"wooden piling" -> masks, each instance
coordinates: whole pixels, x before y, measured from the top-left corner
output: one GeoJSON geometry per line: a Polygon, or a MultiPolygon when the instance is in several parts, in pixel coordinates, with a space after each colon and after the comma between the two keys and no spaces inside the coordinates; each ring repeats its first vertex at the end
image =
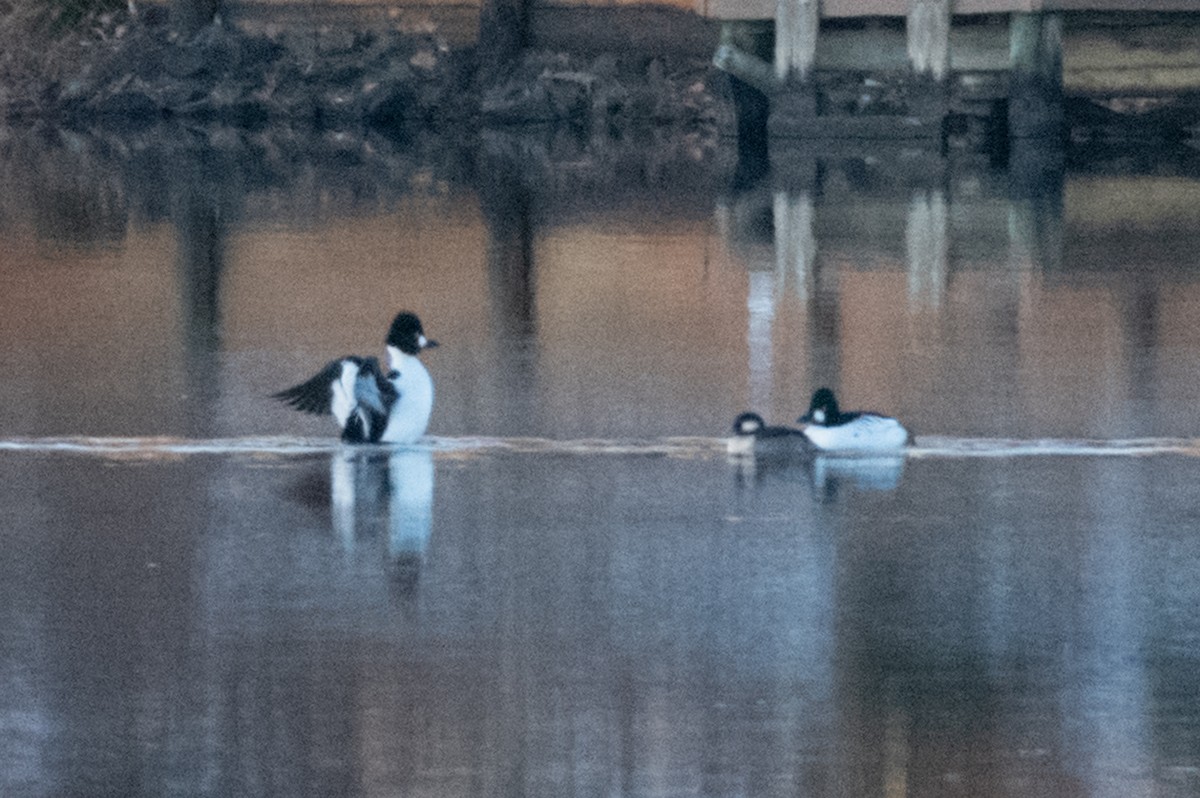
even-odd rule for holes
{"type": "Polygon", "coordinates": [[[909,61],[915,74],[928,77],[938,83],[943,83],[949,73],[950,59],[951,0],[910,0],[906,20],[906,34],[909,61]]]}
{"type": "Polygon", "coordinates": [[[775,23],[775,51],[774,60],[777,77],[781,83],[796,82],[804,83],[809,77],[815,60],[820,18],[819,0],[777,0],[775,23]]]}
{"type": "Polygon", "coordinates": [[[940,129],[948,108],[948,78],[950,71],[951,0],[909,0],[906,28],[907,52],[911,69],[917,79],[912,87],[909,103],[909,115],[925,121],[930,128],[940,129]]]}
{"type": "Polygon", "coordinates": [[[820,21],[820,0],[776,0],[774,64],[778,89],[771,99],[768,120],[768,132],[770,136],[805,137],[812,135],[817,113],[817,96],[815,83],[812,78],[820,21]]]}

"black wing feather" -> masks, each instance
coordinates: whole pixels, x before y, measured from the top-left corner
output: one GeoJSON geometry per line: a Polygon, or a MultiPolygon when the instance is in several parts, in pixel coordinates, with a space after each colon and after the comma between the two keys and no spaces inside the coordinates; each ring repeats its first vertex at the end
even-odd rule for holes
{"type": "Polygon", "coordinates": [[[360,358],[348,357],[335,359],[329,363],[318,373],[308,380],[272,395],[294,409],[311,414],[329,414],[332,408],[332,384],[340,379],[344,361],[349,360],[359,363],[360,358]]]}
{"type": "Polygon", "coordinates": [[[387,380],[383,374],[377,359],[373,357],[368,357],[361,360],[355,386],[355,397],[360,407],[371,413],[386,416],[399,395],[393,384],[387,380]]]}

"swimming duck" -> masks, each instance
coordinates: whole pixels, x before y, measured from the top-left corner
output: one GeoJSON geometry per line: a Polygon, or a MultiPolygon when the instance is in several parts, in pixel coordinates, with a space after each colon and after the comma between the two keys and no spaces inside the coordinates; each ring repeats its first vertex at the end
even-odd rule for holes
{"type": "Polygon", "coordinates": [[[811,453],[813,445],[801,430],[782,426],[768,426],[759,414],[751,412],[744,412],[737,417],[733,424],[734,436],[728,441],[727,450],[730,455],[751,455],[761,457],[783,457],[811,453]]]}
{"type": "Polygon", "coordinates": [[[864,411],[840,412],[833,390],[823,387],[814,392],[808,412],[798,419],[804,433],[815,446],[822,450],[842,450],[851,451],[893,449],[902,447],[910,442],[910,434],[896,419],[878,414],[864,411]]]}
{"type": "Polygon", "coordinates": [[[342,430],[341,440],[353,443],[366,442],[413,443],[425,433],[432,410],[434,392],[432,379],[418,357],[422,350],[438,346],[437,342],[426,338],[420,321],[416,315],[408,311],[397,314],[385,340],[389,369],[385,374],[377,358],[350,356],[334,359],[311,379],[272,395],[295,409],[314,414],[332,413],[342,430]]]}

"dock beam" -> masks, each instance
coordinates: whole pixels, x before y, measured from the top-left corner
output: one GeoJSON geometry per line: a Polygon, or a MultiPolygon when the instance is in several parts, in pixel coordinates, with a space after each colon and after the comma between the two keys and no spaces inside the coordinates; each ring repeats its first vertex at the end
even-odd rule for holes
{"type": "Polygon", "coordinates": [[[908,61],[913,77],[907,112],[900,114],[861,114],[827,113],[822,109],[820,94],[814,74],[821,17],[819,0],[776,0],[773,62],[766,61],[760,47],[749,49],[743,44],[747,22],[727,22],[723,25],[721,43],[713,59],[714,64],[766,95],[769,101],[768,132],[772,137],[829,139],[834,138],[863,139],[886,138],[909,139],[940,139],[947,103],[947,81],[950,70],[950,38],[951,0],[909,0],[906,28],[908,61]]]}
{"type": "Polygon", "coordinates": [[[1006,23],[952,26],[954,0],[906,0],[903,45],[895,27],[871,25],[857,28],[836,22],[824,30],[820,0],[774,0],[774,19],[725,20],[714,63],[755,90],[760,130],[765,106],[766,132],[773,138],[838,139],[922,139],[942,141],[945,120],[953,102],[966,113],[989,113],[1007,99],[1008,116],[1007,131],[1010,139],[1049,143],[1061,140],[1064,133],[1063,80],[1063,14],[1059,12],[1011,12],[1006,23]],[[828,69],[878,74],[886,84],[888,111],[867,101],[856,107],[846,104],[847,81],[831,81],[828,69]],[[971,76],[971,83],[958,83],[957,71],[971,76]]]}

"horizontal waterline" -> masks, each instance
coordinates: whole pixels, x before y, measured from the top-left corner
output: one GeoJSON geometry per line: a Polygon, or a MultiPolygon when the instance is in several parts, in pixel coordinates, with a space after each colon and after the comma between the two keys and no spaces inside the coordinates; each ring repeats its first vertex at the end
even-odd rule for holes
{"type": "MultiPolygon", "coordinates": [[[[109,457],[152,458],[161,456],[216,455],[276,456],[344,452],[384,452],[402,449],[431,452],[435,457],[503,452],[528,454],[625,455],[660,455],[682,457],[708,457],[726,454],[728,438],[684,437],[560,440],[518,437],[429,437],[408,448],[389,445],[347,445],[334,438],[258,437],[195,439],[172,437],[66,437],[16,437],[0,440],[0,453],[76,454],[109,457]]],[[[1200,456],[1200,439],[1186,438],[1098,439],[1016,439],[919,436],[913,445],[897,451],[862,453],[866,456],[901,456],[911,459],[952,458],[1005,458],[1051,456],[1127,457],[1162,455],[1200,456]]],[[[853,457],[853,452],[836,456],[853,457]]]]}

